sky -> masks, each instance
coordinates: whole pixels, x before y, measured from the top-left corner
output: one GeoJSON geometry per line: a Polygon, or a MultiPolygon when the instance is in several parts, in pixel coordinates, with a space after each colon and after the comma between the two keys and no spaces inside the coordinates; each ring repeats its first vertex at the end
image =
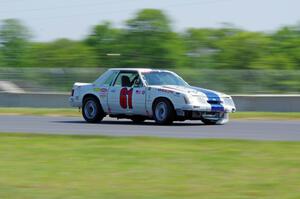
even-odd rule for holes
{"type": "Polygon", "coordinates": [[[153,8],[163,10],[169,17],[172,21],[172,25],[175,31],[183,31],[189,27],[202,28],[214,28],[221,27],[223,23],[230,23],[240,28],[253,31],[264,31],[268,32],[273,31],[285,25],[293,25],[300,22],[300,0],[63,0],[0,0],[0,20],[11,18],[20,19],[25,25],[29,27],[33,35],[34,41],[49,41],[60,38],[81,39],[90,33],[93,26],[104,21],[111,21],[115,27],[123,27],[126,20],[134,17],[137,11],[144,8],[153,8]]]}

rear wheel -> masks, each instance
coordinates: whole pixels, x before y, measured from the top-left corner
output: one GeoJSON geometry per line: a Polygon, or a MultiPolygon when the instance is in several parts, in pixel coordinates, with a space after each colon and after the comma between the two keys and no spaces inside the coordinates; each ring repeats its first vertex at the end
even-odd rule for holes
{"type": "Polygon", "coordinates": [[[162,98],[163,99],[159,99],[155,102],[153,110],[154,120],[155,118],[156,123],[161,124],[170,124],[173,122],[175,114],[174,109],[170,101],[166,99],[162,98]]]}
{"type": "Polygon", "coordinates": [[[88,97],[84,99],[83,104],[82,110],[82,114],[85,120],[90,123],[96,123],[101,121],[105,116],[105,114],[100,104],[99,100],[94,97],[88,97]]]}

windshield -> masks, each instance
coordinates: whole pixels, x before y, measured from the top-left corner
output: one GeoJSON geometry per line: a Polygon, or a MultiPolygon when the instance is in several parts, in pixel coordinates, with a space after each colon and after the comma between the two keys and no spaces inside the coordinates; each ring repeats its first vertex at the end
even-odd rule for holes
{"type": "Polygon", "coordinates": [[[188,85],[183,79],[176,75],[170,72],[166,72],[152,71],[153,72],[148,72],[142,73],[142,74],[148,85],[173,85],[182,86],[186,86],[188,85]]]}

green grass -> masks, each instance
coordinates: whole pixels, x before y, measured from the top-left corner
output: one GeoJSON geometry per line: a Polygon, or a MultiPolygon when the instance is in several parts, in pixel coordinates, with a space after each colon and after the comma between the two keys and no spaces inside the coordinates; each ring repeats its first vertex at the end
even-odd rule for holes
{"type": "Polygon", "coordinates": [[[77,109],[79,108],[0,108],[0,115],[28,115],[47,116],[81,116],[81,112],[77,109]]]}
{"type": "MultiPolygon", "coordinates": [[[[78,109],[74,108],[0,108],[0,115],[28,115],[49,116],[81,116],[81,112],[78,109]]],[[[292,119],[296,120],[300,120],[300,112],[290,112],[286,113],[280,112],[237,112],[230,115],[231,119],[267,119],[288,120],[292,119]]]]}
{"type": "Polygon", "coordinates": [[[0,134],[0,198],[7,199],[53,199],[68,198],[77,199],[96,199],[100,198],[109,199],[115,198],[130,199],[167,199],[172,198],[239,199],[262,198],[271,199],[300,198],[300,142],[271,142],[249,141],[213,140],[192,140],[145,138],[120,138],[81,136],[56,136],[5,134],[0,134]]]}
{"type": "Polygon", "coordinates": [[[300,112],[237,112],[230,115],[231,119],[262,119],[279,120],[300,120],[300,112]]]}

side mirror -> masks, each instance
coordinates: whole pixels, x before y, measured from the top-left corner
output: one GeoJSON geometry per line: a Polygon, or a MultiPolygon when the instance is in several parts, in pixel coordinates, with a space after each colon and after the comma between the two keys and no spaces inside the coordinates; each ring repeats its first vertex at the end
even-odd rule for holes
{"type": "Polygon", "coordinates": [[[136,79],[134,83],[134,87],[141,87],[142,83],[139,77],[138,79],[136,79]]]}

